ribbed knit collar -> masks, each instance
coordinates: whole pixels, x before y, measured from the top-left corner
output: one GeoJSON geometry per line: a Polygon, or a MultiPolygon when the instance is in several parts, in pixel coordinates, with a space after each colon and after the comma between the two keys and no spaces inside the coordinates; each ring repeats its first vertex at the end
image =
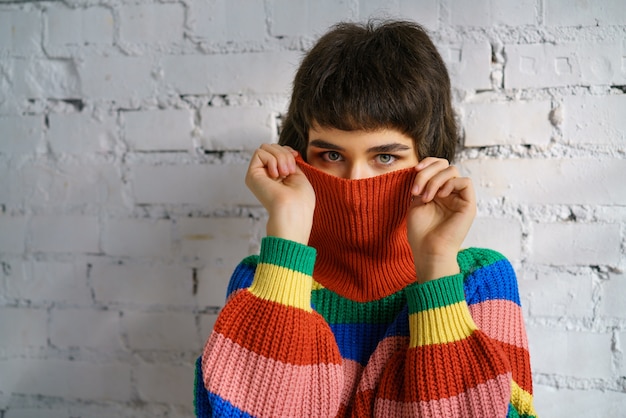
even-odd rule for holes
{"type": "Polygon", "coordinates": [[[405,169],[370,178],[354,180],[344,179],[325,173],[298,159],[297,163],[311,183],[316,195],[316,203],[309,245],[315,248],[318,253],[312,277],[324,287],[350,299],[363,302],[377,300],[395,293],[416,280],[413,257],[407,236],[406,216],[410,203],[410,192],[415,176],[414,169],[405,169]]]}

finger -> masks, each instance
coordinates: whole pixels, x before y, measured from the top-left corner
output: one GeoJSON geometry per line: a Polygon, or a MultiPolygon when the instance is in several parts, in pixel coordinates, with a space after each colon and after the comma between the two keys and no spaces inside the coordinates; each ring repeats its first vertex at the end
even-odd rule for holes
{"type": "MultiPolygon", "coordinates": [[[[425,202],[432,200],[434,197],[448,180],[460,177],[457,168],[449,165],[448,167],[441,169],[441,166],[435,170],[424,171],[418,174],[415,187],[419,188],[420,192],[419,194],[425,202]]],[[[434,165],[428,168],[434,168],[434,165]]]]}
{"type": "Polygon", "coordinates": [[[429,157],[419,162],[419,163],[415,168],[418,173],[415,179],[414,185],[412,189],[412,194],[417,195],[422,195],[426,185],[430,179],[439,172],[449,167],[449,162],[444,159],[429,157]]]}
{"type": "Polygon", "coordinates": [[[278,168],[278,160],[270,153],[261,148],[256,150],[251,159],[250,164],[248,171],[249,173],[253,173],[260,169],[264,170],[270,178],[275,179],[279,178],[280,174],[278,168]]]}
{"type": "Polygon", "coordinates": [[[432,200],[439,192],[442,187],[448,182],[459,177],[458,171],[454,166],[450,166],[445,169],[436,173],[429,179],[424,187],[422,195],[422,199],[424,202],[428,202],[432,200]]]}
{"type": "Polygon", "coordinates": [[[464,200],[468,201],[472,200],[473,192],[473,188],[472,184],[471,179],[465,177],[460,178],[454,178],[450,179],[444,183],[437,193],[437,197],[445,198],[449,196],[453,193],[457,194],[464,200]]]}
{"type": "Polygon", "coordinates": [[[262,144],[260,148],[268,153],[273,156],[276,160],[276,166],[280,177],[286,177],[291,174],[295,172],[296,167],[294,151],[292,148],[283,146],[276,144],[262,144]]]}

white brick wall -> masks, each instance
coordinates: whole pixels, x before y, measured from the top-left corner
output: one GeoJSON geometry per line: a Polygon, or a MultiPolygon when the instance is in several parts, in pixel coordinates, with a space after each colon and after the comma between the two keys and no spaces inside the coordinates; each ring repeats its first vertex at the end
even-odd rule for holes
{"type": "Polygon", "coordinates": [[[371,16],[402,17],[418,21],[429,29],[450,71],[464,143],[456,164],[474,180],[479,199],[479,214],[464,245],[492,247],[506,255],[516,268],[527,325],[534,373],[536,408],[542,417],[620,416],[626,404],[626,307],[626,186],[626,40],[626,3],[620,0],[573,2],[565,0],[425,0],[249,0],[92,0],[56,2],[24,1],[0,2],[0,375],[0,417],[11,418],[91,416],[192,417],[193,366],[223,304],[228,278],[238,260],[256,250],[264,228],[264,213],[243,182],[249,154],[259,143],[277,140],[277,121],[287,105],[292,78],[304,50],[330,25],[341,19],[362,20],[371,16]]]}

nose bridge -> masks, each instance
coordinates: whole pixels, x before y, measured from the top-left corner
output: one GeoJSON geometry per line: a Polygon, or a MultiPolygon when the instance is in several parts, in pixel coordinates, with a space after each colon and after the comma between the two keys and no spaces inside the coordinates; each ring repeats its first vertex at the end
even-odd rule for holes
{"type": "Polygon", "coordinates": [[[347,178],[353,180],[360,179],[368,177],[367,172],[367,165],[363,161],[357,160],[350,163],[347,174],[347,178]]]}

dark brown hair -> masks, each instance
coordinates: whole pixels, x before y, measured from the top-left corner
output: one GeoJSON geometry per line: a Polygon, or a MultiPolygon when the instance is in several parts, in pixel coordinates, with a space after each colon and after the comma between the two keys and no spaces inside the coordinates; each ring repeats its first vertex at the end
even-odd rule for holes
{"type": "Polygon", "coordinates": [[[343,130],[361,130],[394,129],[414,139],[419,159],[430,156],[452,160],[455,152],[457,134],[450,94],[450,82],[445,64],[425,30],[416,23],[404,21],[369,22],[364,24],[340,23],[323,35],[305,56],[295,76],[290,105],[280,133],[279,143],[297,149],[305,158],[309,128],[315,125],[343,130]]]}

